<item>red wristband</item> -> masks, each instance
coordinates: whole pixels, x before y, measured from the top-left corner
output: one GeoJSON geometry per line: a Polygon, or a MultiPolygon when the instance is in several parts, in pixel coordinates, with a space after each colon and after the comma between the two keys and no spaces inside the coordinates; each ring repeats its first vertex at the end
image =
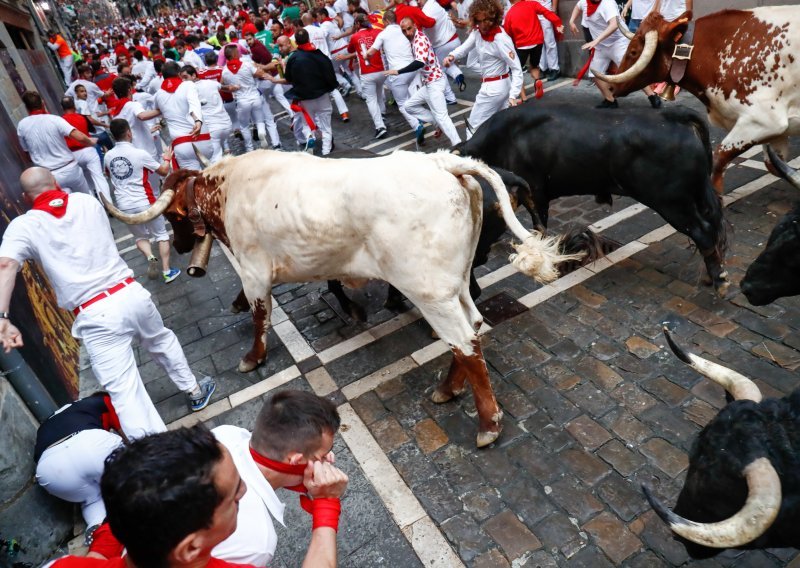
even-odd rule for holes
{"type": "Polygon", "coordinates": [[[338,527],[341,510],[341,504],[339,498],[319,498],[312,500],[311,504],[312,508],[312,530],[322,527],[329,527],[338,532],[338,527]]]}

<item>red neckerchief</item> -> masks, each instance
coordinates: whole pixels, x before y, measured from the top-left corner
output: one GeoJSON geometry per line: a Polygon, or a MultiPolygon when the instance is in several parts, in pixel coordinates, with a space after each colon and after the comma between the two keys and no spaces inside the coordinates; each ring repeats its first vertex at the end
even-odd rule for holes
{"type": "Polygon", "coordinates": [[[233,59],[231,60],[227,60],[226,65],[227,67],[232,73],[237,74],[242,65],[242,61],[239,59],[233,59]]]}
{"type": "Polygon", "coordinates": [[[496,35],[502,31],[502,29],[500,26],[496,26],[491,29],[485,34],[479,30],[479,32],[483,40],[489,42],[493,42],[496,35]]]}
{"type": "Polygon", "coordinates": [[[601,0],[598,0],[596,3],[592,0],[587,0],[586,7],[587,5],[587,17],[591,17],[596,11],[601,3],[601,0]]]}
{"type": "Polygon", "coordinates": [[[44,211],[58,218],[63,217],[67,209],[68,199],[69,195],[59,188],[54,190],[46,191],[38,195],[34,200],[32,209],[44,211]]]}
{"type": "Polygon", "coordinates": [[[312,51],[316,49],[315,45],[311,42],[307,42],[307,43],[297,45],[297,49],[301,51],[312,51]]]}
{"type": "MultiPolygon", "coordinates": [[[[252,457],[255,462],[267,468],[280,473],[291,475],[303,476],[306,468],[306,464],[302,464],[294,465],[276,461],[264,456],[250,446],[249,450],[252,457]]],[[[308,492],[302,483],[298,485],[287,487],[285,489],[301,493],[308,492]]]]}
{"type": "Polygon", "coordinates": [[[31,116],[36,115],[41,115],[50,114],[43,108],[41,109],[37,109],[29,111],[29,115],[31,116]]]}
{"type": "Polygon", "coordinates": [[[129,96],[121,99],[117,99],[114,103],[111,104],[111,108],[109,110],[112,117],[115,117],[119,115],[125,105],[132,100],[129,96]]]}
{"type": "Polygon", "coordinates": [[[161,86],[161,89],[171,94],[175,92],[182,82],[182,80],[178,77],[171,77],[164,80],[161,86]]]}

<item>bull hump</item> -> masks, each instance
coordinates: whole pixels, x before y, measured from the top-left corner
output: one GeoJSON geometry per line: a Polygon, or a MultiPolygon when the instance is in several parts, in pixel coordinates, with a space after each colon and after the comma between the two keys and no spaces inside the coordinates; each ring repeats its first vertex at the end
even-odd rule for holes
{"type": "Polygon", "coordinates": [[[736,21],[723,21],[715,36],[719,38],[720,44],[718,51],[719,65],[715,79],[710,82],[711,86],[719,90],[726,100],[733,98],[745,105],[752,105],[751,96],[758,90],[773,87],[784,76],[787,64],[791,64],[789,51],[794,48],[791,39],[789,22],[768,21],[759,17],[758,12],[748,11],[739,11],[721,16],[720,21],[727,17],[736,21]]]}

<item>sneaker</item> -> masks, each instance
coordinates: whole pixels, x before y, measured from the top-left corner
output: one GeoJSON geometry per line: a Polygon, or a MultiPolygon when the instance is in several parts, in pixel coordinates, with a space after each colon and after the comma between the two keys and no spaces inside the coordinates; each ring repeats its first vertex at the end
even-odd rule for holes
{"type": "Polygon", "coordinates": [[[615,98],[612,102],[606,99],[604,99],[600,104],[595,106],[595,108],[600,109],[605,109],[618,108],[618,103],[616,99],[615,98]]]}
{"type": "Polygon", "coordinates": [[[316,140],[313,136],[308,139],[304,149],[305,152],[312,154],[314,153],[315,144],[316,140]]]}
{"type": "Polygon", "coordinates": [[[648,96],[648,99],[652,108],[657,109],[661,108],[662,104],[662,100],[661,99],[658,95],[654,94],[648,96]]]}
{"type": "Polygon", "coordinates": [[[537,99],[541,99],[544,95],[543,82],[540,80],[536,80],[535,83],[535,98],[537,99]]]}
{"type": "Polygon", "coordinates": [[[171,268],[168,272],[162,272],[164,283],[166,284],[170,283],[176,279],[181,273],[180,269],[175,268],[171,268]]]}
{"type": "Polygon", "coordinates": [[[387,134],[388,130],[384,127],[379,127],[376,131],[374,139],[380,139],[384,138],[387,134]]]}
{"type": "Polygon", "coordinates": [[[279,151],[283,151],[283,149],[282,144],[277,144],[272,146],[272,150],[279,151]]]}
{"type": "Polygon", "coordinates": [[[158,260],[153,254],[147,258],[148,263],[147,274],[148,279],[153,280],[157,279],[159,271],[158,260]]]}
{"type": "Polygon", "coordinates": [[[460,92],[466,91],[467,85],[463,74],[459,74],[455,79],[455,83],[456,83],[458,87],[460,92]]]}
{"type": "Polygon", "coordinates": [[[454,99],[455,100],[449,101],[448,100],[446,104],[449,106],[456,105],[458,104],[458,101],[454,99]]]}
{"type": "Polygon", "coordinates": [[[433,136],[435,139],[439,139],[442,135],[443,133],[442,129],[437,127],[433,134],[433,136]]]}
{"type": "Polygon", "coordinates": [[[551,70],[546,73],[546,77],[548,81],[553,81],[557,80],[560,76],[560,70],[558,69],[555,69],[551,70]]]}
{"type": "Polygon", "coordinates": [[[200,395],[196,397],[189,393],[188,394],[192,411],[196,412],[201,410],[208,406],[210,399],[216,388],[216,384],[213,378],[207,376],[198,382],[198,386],[200,387],[200,395]]]}
{"type": "Polygon", "coordinates": [[[342,122],[349,122],[350,119],[349,114],[348,112],[345,112],[341,114],[341,118],[342,122]]]}
{"type": "Polygon", "coordinates": [[[423,146],[425,143],[425,129],[423,123],[419,123],[415,131],[416,138],[416,142],[418,146],[423,146]]]}

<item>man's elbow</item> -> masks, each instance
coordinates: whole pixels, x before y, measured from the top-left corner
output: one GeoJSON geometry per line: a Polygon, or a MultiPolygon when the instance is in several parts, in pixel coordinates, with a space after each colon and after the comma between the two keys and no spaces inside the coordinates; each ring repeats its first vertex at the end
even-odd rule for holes
{"type": "Polygon", "coordinates": [[[0,257],[0,272],[10,272],[14,273],[18,270],[19,264],[16,260],[6,257],[0,257]]]}

